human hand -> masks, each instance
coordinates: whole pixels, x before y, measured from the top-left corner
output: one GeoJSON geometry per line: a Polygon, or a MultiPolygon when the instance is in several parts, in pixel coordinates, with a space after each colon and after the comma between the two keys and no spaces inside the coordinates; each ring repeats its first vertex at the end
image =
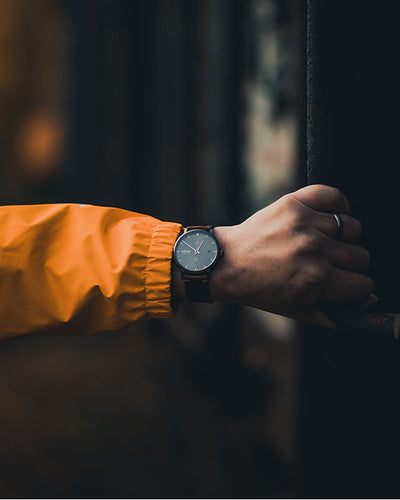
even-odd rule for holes
{"type": "Polygon", "coordinates": [[[272,204],[257,212],[239,225],[215,228],[214,233],[224,251],[224,256],[213,271],[210,283],[212,296],[215,301],[234,302],[305,321],[335,327],[324,312],[323,305],[327,303],[341,303],[353,305],[355,309],[362,310],[376,302],[371,278],[364,274],[370,266],[370,256],[368,251],[357,244],[362,234],[362,224],[349,215],[349,202],[337,188],[321,185],[311,185],[284,196],[272,204]],[[339,213],[343,221],[343,233],[340,241],[335,239],[337,224],[331,212],[339,213]]]}

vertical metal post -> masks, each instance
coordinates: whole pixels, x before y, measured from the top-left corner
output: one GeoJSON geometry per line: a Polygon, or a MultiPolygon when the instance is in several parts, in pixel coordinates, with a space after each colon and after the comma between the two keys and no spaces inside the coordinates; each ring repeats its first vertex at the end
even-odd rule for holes
{"type": "MultiPolygon", "coordinates": [[[[320,0],[307,0],[307,95],[306,99],[307,107],[307,179],[309,184],[319,183],[334,184],[335,174],[335,144],[334,121],[332,109],[333,103],[329,88],[329,72],[328,65],[332,63],[332,49],[330,33],[325,29],[328,25],[327,18],[330,14],[329,6],[320,0]]],[[[399,340],[400,315],[396,314],[376,313],[352,314],[343,307],[329,307],[328,313],[335,323],[344,330],[361,333],[375,332],[380,333],[387,333],[399,340]]]]}
{"type": "Polygon", "coordinates": [[[324,105],[324,88],[321,81],[321,53],[323,53],[323,42],[320,27],[320,9],[318,0],[307,0],[307,60],[306,64],[307,70],[306,82],[307,94],[307,175],[308,183],[315,183],[320,182],[322,168],[321,163],[326,164],[329,159],[327,152],[327,137],[323,132],[327,129],[324,126],[324,121],[326,109],[324,105]]]}

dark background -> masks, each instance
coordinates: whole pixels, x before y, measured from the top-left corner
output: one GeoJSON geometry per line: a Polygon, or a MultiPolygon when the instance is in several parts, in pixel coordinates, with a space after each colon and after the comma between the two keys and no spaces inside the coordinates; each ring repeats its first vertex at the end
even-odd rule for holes
{"type": "MultiPolygon", "coordinates": [[[[398,118],[400,109],[399,92],[400,74],[398,60],[399,36],[392,3],[354,2],[345,5],[341,2],[308,0],[308,6],[314,20],[312,34],[314,54],[308,53],[307,62],[313,54],[314,68],[310,67],[317,82],[318,106],[313,111],[319,124],[317,158],[310,158],[309,181],[336,185],[349,197],[353,214],[363,221],[364,231],[363,243],[371,251],[372,263],[371,271],[379,301],[377,311],[397,313],[399,271],[397,246],[398,182],[398,118]]],[[[400,445],[398,384],[400,373],[398,342],[382,335],[348,332],[338,335],[320,329],[302,328],[299,356],[301,363],[299,458],[298,462],[303,492],[310,496],[381,498],[395,498],[399,496],[398,472],[399,466],[398,450],[400,445]]]]}
{"type": "MultiPolygon", "coordinates": [[[[0,195],[2,204],[72,202],[112,205],[187,224],[235,224],[287,189],[293,181],[297,144],[296,133],[284,130],[296,130],[301,93],[298,59],[300,31],[297,2],[226,0],[67,0],[0,0],[0,64],[1,134],[0,195]],[[248,152],[255,107],[258,121],[273,132],[267,154],[283,168],[271,189],[253,198],[248,152]],[[268,113],[251,104],[254,88],[270,105],[268,113]]],[[[269,321],[247,309],[228,305],[188,305],[175,320],[157,321],[92,337],[27,337],[0,344],[0,497],[97,498],[245,497],[290,496],[294,489],[293,474],[296,398],[296,341],[292,333],[280,335],[269,321]]],[[[267,171],[261,149],[262,176],[267,171]]]]}
{"type": "MultiPolygon", "coordinates": [[[[322,101],[322,158],[306,179],[306,1],[296,0],[72,0],[0,0],[0,195],[2,204],[62,202],[68,201],[112,205],[187,224],[234,224],[285,192],[311,181],[338,185],[349,198],[353,214],[364,222],[364,243],[372,253],[372,271],[381,311],[397,312],[399,268],[397,261],[397,145],[399,108],[398,31],[392,3],[307,1],[318,12],[317,35],[320,58],[317,68],[322,101]]],[[[290,323],[283,328],[273,317],[232,305],[186,305],[179,316],[92,337],[73,338],[31,337],[4,342],[0,345],[0,497],[261,498],[375,498],[398,497],[400,408],[398,404],[399,348],[393,339],[350,332],[341,333],[290,323]]]]}

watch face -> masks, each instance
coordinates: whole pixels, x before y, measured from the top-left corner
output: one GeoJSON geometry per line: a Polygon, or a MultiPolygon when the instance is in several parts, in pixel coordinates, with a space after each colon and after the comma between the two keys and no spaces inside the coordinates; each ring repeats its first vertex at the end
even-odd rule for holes
{"type": "Polygon", "coordinates": [[[205,270],[214,264],[217,259],[219,250],[217,242],[213,236],[207,231],[194,229],[182,234],[176,242],[174,251],[175,261],[184,269],[191,272],[200,272],[205,270]]]}

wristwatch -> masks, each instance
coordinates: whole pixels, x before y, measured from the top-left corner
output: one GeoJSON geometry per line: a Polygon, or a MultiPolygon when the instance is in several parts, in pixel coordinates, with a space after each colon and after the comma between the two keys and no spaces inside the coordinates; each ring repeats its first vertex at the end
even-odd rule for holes
{"type": "Polygon", "coordinates": [[[201,302],[212,303],[209,286],[210,274],[223,254],[223,250],[219,246],[218,242],[213,234],[213,226],[188,226],[178,238],[175,243],[173,251],[173,257],[175,262],[180,269],[182,277],[185,283],[187,300],[190,302],[201,302]]]}

